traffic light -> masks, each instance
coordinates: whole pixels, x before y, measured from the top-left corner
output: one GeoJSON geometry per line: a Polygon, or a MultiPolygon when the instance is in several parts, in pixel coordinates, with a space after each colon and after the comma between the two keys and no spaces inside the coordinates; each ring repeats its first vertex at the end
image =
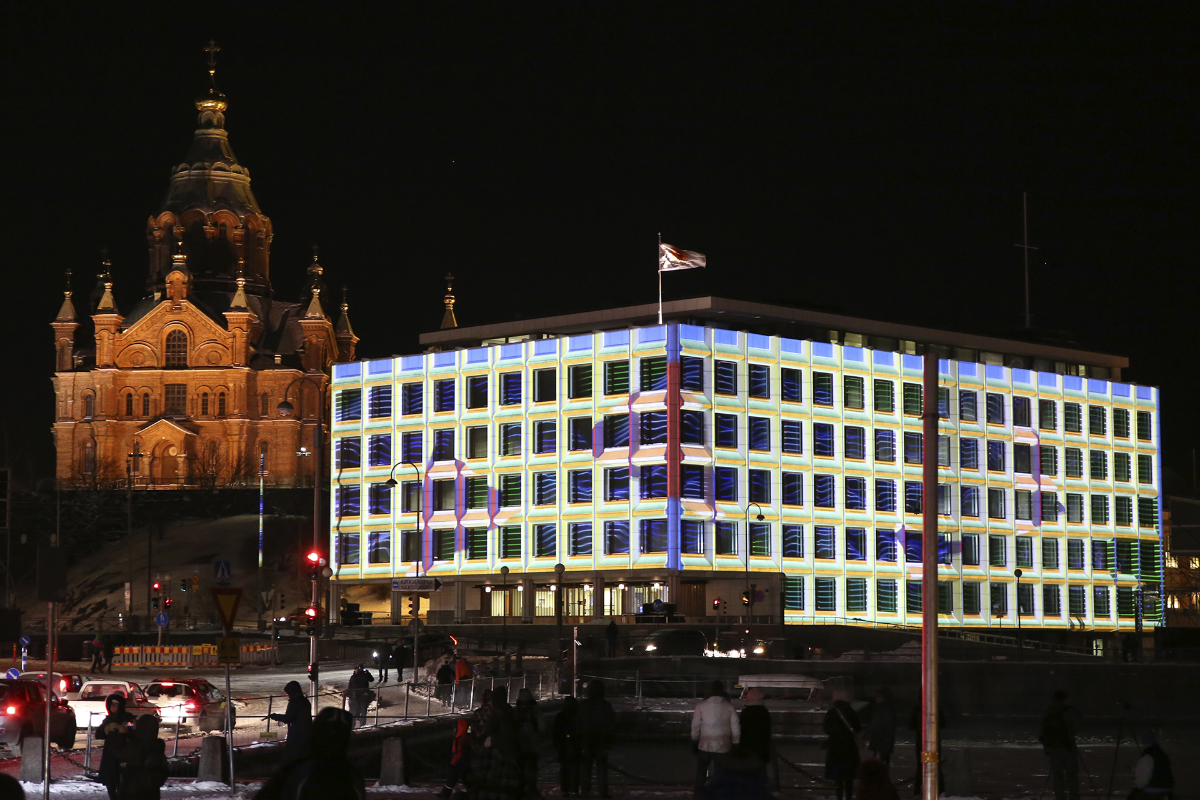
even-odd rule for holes
{"type": "Polygon", "coordinates": [[[308,666],[308,676],[309,680],[315,683],[318,681],[319,673],[319,665],[314,663],[308,666]]]}
{"type": "Polygon", "coordinates": [[[307,555],[306,560],[310,571],[309,575],[310,579],[315,580],[318,576],[320,567],[323,560],[318,552],[312,551],[307,555]]]}
{"type": "Polygon", "coordinates": [[[164,601],[164,606],[166,610],[170,610],[172,603],[172,599],[168,597],[164,601]]]}
{"type": "Polygon", "coordinates": [[[742,601],[743,605],[750,606],[750,591],[746,590],[748,591],[743,591],[742,596],[742,601]]]}
{"type": "Polygon", "coordinates": [[[719,612],[721,603],[721,598],[714,598],[712,606],[715,612],[719,612]]]}
{"type": "Polygon", "coordinates": [[[152,588],[155,593],[161,592],[161,583],[158,581],[153,581],[152,588]]]}
{"type": "Polygon", "coordinates": [[[314,631],[316,626],[319,612],[318,608],[314,605],[310,605],[305,608],[304,614],[306,621],[307,627],[310,633],[314,631]]]}
{"type": "Polygon", "coordinates": [[[159,606],[159,597],[151,597],[151,610],[158,610],[159,606]]]}
{"type": "Polygon", "coordinates": [[[409,615],[415,617],[419,616],[420,604],[420,595],[413,594],[415,595],[410,595],[409,604],[409,615]]]}
{"type": "Polygon", "coordinates": [[[180,581],[180,589],[181,593],[186,593],[188,589],[188,582],[185,578],[180,581]]]}

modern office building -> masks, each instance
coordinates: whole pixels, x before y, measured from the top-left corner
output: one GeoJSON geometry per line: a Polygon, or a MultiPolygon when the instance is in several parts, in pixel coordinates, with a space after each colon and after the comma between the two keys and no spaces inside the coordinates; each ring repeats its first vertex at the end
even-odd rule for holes
{"type": "MultiPolygon", "coordinates": [[[[428,574],[446,583],[428,605],[430,621],[553,620],[558,563],[567,616],[586,619],[634,614],[643,603],[662,598],[688,618],[741,616],[743,592],[753,583],[756,620],[920,625],[922,460],[939,459],[939,602],[942,624],[993,630],[1023,627],[1097,631],[1135,628],[1138,596],[1152,597],[1162,583],[1158,389],[1121,382],[1127,359],[1065,347],[949,332],[716,298],[666,302],[661,325],[653,305],[441,331],[421,336],[426,354],[334,365],[331,549],[336,570],[334,592],[400,616],[408,599],[391,591],[393,578],[428,574]],[[941,417],[938,442],[924,442],[920,417],[925,402],[937,402],[941,417]],[[925,355],[940,359],[939,397],[921,396],[925,355]]],[[[1142,613],[1141,625],[1156,625],[1158,606],[1142,613]]]]}

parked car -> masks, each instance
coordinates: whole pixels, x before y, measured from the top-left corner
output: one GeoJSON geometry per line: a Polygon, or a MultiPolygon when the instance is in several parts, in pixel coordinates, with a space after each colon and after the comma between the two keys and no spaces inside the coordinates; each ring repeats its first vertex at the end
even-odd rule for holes
{"type": "Polygon", "coordinates": [[[109,696],[116,694],[123,695],[126,699],[126,711],[137,717],[146,714],[159,715],[159,707],[146,697],[141,687],[137,683],[120,680],[106,680],[96,679],[85,682],[78,692],[79,698],[73,705],[76,713],[77,721],[82,721],[86,727],[97,727],[107,713],[106,704],[109,696]]]}
{"type": "Polygon", "coordinates": [[[804,659],[809,657],[810,648],[789,638],[777,637],[761,637],[742,631],[724,631],[718,634],[715,644],[705,655],[716,657],[787,659],[804,659]]]}
{"type": "MultiPolygon", "coordinates": [[[[29,680],[15,679],[0,679],[0,744],[6,745],[14,756],[20,756],[25,738],[32,736],[44,736],[46,728],[46,699],[45,686],[29,680]]],[[[63,750],[73,749],[77,730],[75,712],[66,701],[51,697],[49,740],[63,750]]]]}
{"type": "MultiPolygon", "coordinates": [[[[91,680],[90,676],[74,673],[66,673],[54,672],[55,683],[54,692],[55,696],[70,701],[78,700],[81,687],[86,681],[91,680]]],[[[46,671],[30,671],[20,673],[19,679],[36,681],[45,684],[46,671]]]]}
{"type": "Polygon", "coordinates": [[[630,648],[631,655],[642,656],[703,656],[709,648],[707,636],[702,631],[694,629],[672,629],[655,630],[644,640],[630,648]]]}
{"type": "MultiPolygon", "coordinates": [[[[157,705],[163,725],[187,726],[202,731],[225,730],[225,694],[204,678],[173,679],[167,678],[149,682],[145,688],[145,694],[149,701],[157,705]]],[[[236,710],[231,708],[231,722],[236,725],[236,710]]]]}

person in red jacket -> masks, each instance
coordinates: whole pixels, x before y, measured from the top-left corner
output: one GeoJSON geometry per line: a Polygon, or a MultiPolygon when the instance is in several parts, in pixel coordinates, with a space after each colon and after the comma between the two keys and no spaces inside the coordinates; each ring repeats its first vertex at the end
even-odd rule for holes
{"type": "Polygon", "coordinates": [[[465,708],[470,701],[470,685],[473,678],[473,669],[467,660],[461,656],[456,656],[454,667],[455,687],[454,706],[461,706],[465,708]]]}
{"type": "Polygon", "coordinates": [[[444,800],[451,797],[457,784],[461,782],[465,784],[465,780],[470,768],[470,750],[472,736],[470,722],[466,718],[457,720],[455,735],[452,744],[451,773],[438,797],[444,800]]]}

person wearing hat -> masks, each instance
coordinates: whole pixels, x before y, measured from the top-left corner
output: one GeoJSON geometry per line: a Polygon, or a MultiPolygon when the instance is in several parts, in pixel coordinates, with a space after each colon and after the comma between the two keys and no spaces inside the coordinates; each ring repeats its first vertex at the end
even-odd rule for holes
{"type": "Polygon", "coordinates": [[[1142,738],[1143,753],[1134,768],[1135,788],[1129,797],[1134,798],[1161,798],[1170,796],[1174,789],[1174,781],[1170,759],[1160,746],[1154,732],[1147,732],[1142,738]]]}
{"type": "Polygon", "coordinates": [[[301,684],[296,681],[289,681],[284,688],[288,698],[288,703],[284,714],[269,714],[270,719],[288,726],[283,758],[284,764],[306,757],[309,753],[309,743],[312,720],[311,704],[305,696],[301,684]]]}

